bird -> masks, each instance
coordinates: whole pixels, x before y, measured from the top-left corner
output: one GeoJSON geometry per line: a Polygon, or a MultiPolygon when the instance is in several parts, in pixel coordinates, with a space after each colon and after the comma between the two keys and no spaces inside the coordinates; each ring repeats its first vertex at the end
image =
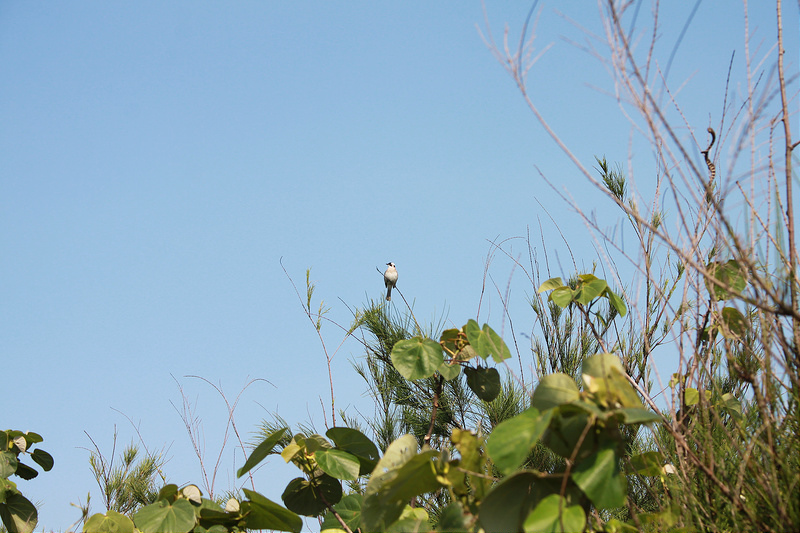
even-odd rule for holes
{"type": "Polygon", "coordinates": [[[398,278],[398,274],[394,263],[390,262],[386,264],[388,266],[384,274],[384,280],[386,288],[387,288],[386,301],[391,301],[391,294],[392,290],[396,285],[398,278]]]}

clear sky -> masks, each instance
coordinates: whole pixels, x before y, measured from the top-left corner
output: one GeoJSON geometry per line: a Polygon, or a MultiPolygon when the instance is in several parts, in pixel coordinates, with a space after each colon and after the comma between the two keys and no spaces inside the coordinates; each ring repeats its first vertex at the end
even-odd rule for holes
{"type": "MultiPolygon", "coordinates": [[[[321,346],[280,263],[303,292],[307,267],[335,322],[349,326],[349,310],[384,294],[380,269],[390,260],[398,264],[399,288],[424,322],[444,317],[459,326],[476,315],[489,241],[532,234],[540,250],[540,232],[564,253],[552,216],[584,266],[597,259],[580,221],[541,178],[539,170],[587,209],[616,216],[608,202],[586,184],[535,121],[513,83],[487,49],[477,29],[489,22],[497,40],[507,22],[514,44],[530,7],[528,2],[486,3],[457,1],[432,2],[0,2],[0,295],[1,427],[39,432],[56,468],[18,487],[40,506],[40,526],[64,530],[79,517],[71,505],[92,493],[92,511],[104,510],[88,464],[89,434],[107,455],[116,426],[120,447],[138,438],[128,416],[150,448],[167,448],[169,482],[201,484],[200,469],[176,407],[181,405],[180,385],[204,423],[207,461],[214,462],[226,420],[224,403],[214,390],[192,374],[217,384],[233,400],[247,381],[262,377],[242,394],[235,417],[244,439],[274,410],[291,422],[312,421],[324,433],[321,403],[329,403],[328,374],[321,346]]],[[[575,45],[603,32],[596,2],[541,2],[536,48],[546,51],[529,75],[531,93],[546,118],[588,167],[596,154],[651,169],[650,149],[631,141],[631,126],[620,112],[605,65],[575,45]]],[[[744,59],[742,6],[729,0],[702,0],[674,56],[669,79],[698,138],[720,117],[730,54],[735,51],[734,74],[742,72],[744,59]]],[[[349,362],[362,356],[358,343],[345,343],[333,361],[337,407],[369,415],[371,407],[349,362]]],[[[532,287],[502,256],[491,267],[493,279],[503,291],[511,281],[515,328],[528,333],[532,315],[524,300],[532,287]]],[[[663,1],[657,55],[663,68],[696,4],[663,1]]],[[[756,55],[774,63],[774,8],[751,0],[750,25],[756,55]]],[[[274,500],[297,471],[274,458],[255,488],[274,500]]],[[[797,4],[788,0],[786,7],[787,73],[797,75],[798,37],[797,4]]],[[[233,471],[243,463],[231,439],[214,489],[221,491],[234,487],[233,471]]],[[[484,299],[480,319],[502,329],[501,304],[491,287],[484,299]]],[[[337,347],[342,334],[330,323],[322,329],[329,350],[337,347]]],[[[643,1],[637,24],[646,24],[651,4],[643,1]]],[[[648,170],[634,176],[647,194],[648,170]]],[[[517,337],[527,367],[531,362],[521,333],[517,337]]],[[[527,255],[524,241],[515,241],[513,253],[527,255]]]]}

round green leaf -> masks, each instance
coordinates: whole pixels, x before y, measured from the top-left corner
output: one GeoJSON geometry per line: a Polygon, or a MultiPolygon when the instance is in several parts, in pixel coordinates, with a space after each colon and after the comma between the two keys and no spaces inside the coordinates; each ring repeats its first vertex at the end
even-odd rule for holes
{"type": "Polygon", "coordinates": [[[532,406],[542,411],[567,403],[574,401],[579,399],[580,395],[578,388],[572,378],[565,374],[561,373],[547,375],[541,379],[533,394],[532,402],[532,406]]]}
{"type": "Polygon", "coordinates": [[[685,388],[685,405],[690,406],[694,405],[698,403],[700,398],[699,391],[695,388],[685,388]]]}
{"type": "Polygon", "coordinates": [[[15,453],[9,452],[0,452],[0,478],[8,478],[17,471],[18,461],[15,453]]]}
{"type": "Polygon", "coordinates": [[[446,533],[453,532],[465,532],[471,529],[466,525],[463,506],[457,501],[451,503],[439,514],[438,518],[437,531],[446,533]]]}
{"type": "Polygon", "coordinates": [[[749,328],[749,324],[746,318],[738,309],[731,307],[724,307],[722,311],[722,315],[721,319],[724,327],[720,330],[723,336],[729,339],[734,338],[739,338],[745,335],[745,334],[749,328]]]}
{"type": "Polygon", "coordinates": [[[493,400],[499,395],[501,388],[500,377],[498,371],[494,368],[487,368],[481,367],[476,369],[471,367],[466,367],[464,369],[468,385],[473,392],[482,400],[489,402],[493,400]]]}
{"type": "Polygon", "coordinates": [[[658,476],[662,474],[662,465],[664,461],[662,454],[655,451],[651,451],[640,454],[631,457],[629,463],[627,470],[627,473],[634,473],[647,476],[658,476]]]}
{"type": "Polygon", "coordinates": [[[144,533],[186,533],[194,529],[196,518],[194,508],[188,500],[179,499],[171,504],[167,500],[162,500],[142,508],[134,514],[133,519],[136,527],[144,533]]]}
{"type": "Polygon", "coordinates": [[[443,361],[442,349],[440,344],[433,340],[419,337],[400,341],[394,345],[391,355],[392,364],[405,379],[412,380],[421,379],[432,376],[439,368],[443,361]]]}
{"type": "Polygon", "coordinates": [[[727,286],[724,288],[709,280],[705,279],[706,286],[710,294],[717,300],[725,300],[730,299],[743,291],[747,284],[745,272],[735,260],[730,260],[725,263],[714,262],[710,262],[707,266],[710,275],[714,277],[719,282],[727,286]]]}
{"type": "Polygon", "coordinates": [[[598,508],[614,508],[622,506],[625,502],[627,485],[625,476],[620,474],[619,465],[619,459],[614,448],[616,444],[612,443],[592,454],[577,464],[571,475],[573,480],[598,508]]]}
{"type": "Polygon", "coordinates": [[[591,431],[584,435],[587,424],[591,423],[590,416],[583,411],[568,413],[564,413],[564,408],[554,410],[554,417],[542,438],[544,444],[554,452],[566,458],[572,457],[576,447],[580,446],[576,457],[582,458],[593,451],[597,439],[595,433],[591,431]]]}
{"type": "Polygon", "coordinates": [[[579,275],[580,281],[575,299],[580,303],[584,305],[588,305],[593,300],[601,295],[607,288],[607,283],[605,280],[598,278],[591,274],[579,275]]]}
{"type": "Polygon", "coordinates": [[[530,408],[520,414],[502,422],[492,431],[487,442],[487,451],[492,460],[502,473],[508,474],[515,470],[525,459],[536,442],[547,428],[553,412],[549,411],[542,415],[536,408],[530,408]]]}
{"type": "Polygon", "coordinates": [[[314,455],[320,468],[329,475],[337,479],[344,480],[354,480],[358,478],[360,469],[360,462],[355,456],[342,450],[330,449],[322,449],[317,451],[314,455]]]}
{"type": "Polygon", "coordinates": [[[160,489],[156,499],[159,500],[164,500],[170,502],[174,501],[176,499],[179,489],[176,484],[168,484],[160,489]]]}
{"type": "Polygon", "coordinates": [[[611,374],[613,368],[624,375],[625,371],[620,359],[616,355],[608,353],[601,353],[585,358],[582,363],[581,373],[597,378],[604,378],[611,374]]]}
{"type": "Polygon", "coordinates": [[[334,442],[337,448],[347,452],[357,457],[360,463],[359,475],[363,475],[372,471],[380,458],[379,452],[375,444],[367,437],[359,431],[351,428],[341,427],[330,428],[325,435],[334,442]]]}
{"type": "Polygon", "coordinates": [[[492,489],[480,503],[479,512],[479,524],[486,532],[509,532],[521,530],[523,519],[531,508],[536,496],[536,488],[542,480],[532,472],[526,471],[520,471],[504,478],[492,487],[492,489]]]}
{"type": "Polygon", "coordinates": [[[439,366],[438,372],[443,376],[445,380],[450,381],[456,378],[460,373],[461,369],[461,365],[456,362],[452,363],[452,364],[448,361],[444,361],[440,367],[439,366]]]}
{"type": "Polygon", "coordinates": [[[52,456],[47,452],[41,449],[36,448],[31,455],[32,460],[42,467],[44,471],[50,471],[54,465],[54,461],[52,456]]]}
{"type": "Polygon", "coordinates": [[[83,533],[133,533],[134,529],[134,523],[126,516],[109,509],[105,515],[98,513],[89,518],[86,522],[83,528],[83,533]]]}
{"type": "Polygon", "coordinates": [[[584,530],[586,523],[586,517],[582,508],[578,505],[568,505],[567,500],[558,494],[551,494],[540,501],[527,517],[524,523],[524,532],[529,533],[577,533],[584,530]]]}
{"type": "Polygon", "coordinates": [[[502,339],[488,324],[484,324],[483,329],[479,328],[476,320],[469,320],[464,329],[470,344],[478,355],[485,360],[490,354],[495,362],[500,362],[511,357],[510,352],[508,348],[502,339]]]}
{"type": "Polygon", "coordinates": [[[15,474],[23,479],[28,480],[32,479],[38,476],[39,472],[27,465],[21,462],[18,462],[15,474]]]}
{"type": "Polygon", "coordinates": [[[342,490],[339,481],[324,473],[313,483],[303,478],[296,478],[289,482],[281,497],[288,510],[302,515],[311,516],[319,516],[326,508],[326,501],[331,504],[338,503],[342,497],[342,490]]]}
{"type": "Polygon", "coordinates": [[[569,286],[564,286],[556,289],[551,292],[549,298],[555,304],[562,308],[566,308],[573,301],[575,294],[569,286]]]}
{"type": "Polygon", "coordinates": [[[29,500],[19,493],[6,494],[5,503],[0,508],[0,517],[6,528],[10,531],[16,531],[20,533],[31,533],[36,527],[38,520],[38,513],[36,507],[29,500]]]}

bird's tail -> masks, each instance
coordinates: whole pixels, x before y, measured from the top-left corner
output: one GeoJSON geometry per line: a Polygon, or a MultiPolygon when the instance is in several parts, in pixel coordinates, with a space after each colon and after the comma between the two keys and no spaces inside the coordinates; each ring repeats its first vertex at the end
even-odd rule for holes
{"type": "Polygon", "coordinates": [[[391,298],[392,286],[390,283],[387,288],[386,302],[387,301],[391,301],[391,298]]]}

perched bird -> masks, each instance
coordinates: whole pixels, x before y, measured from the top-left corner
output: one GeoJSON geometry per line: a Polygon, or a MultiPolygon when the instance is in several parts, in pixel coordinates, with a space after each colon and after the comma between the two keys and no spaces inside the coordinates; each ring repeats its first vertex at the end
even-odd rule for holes
{"type": "Polygon", "coordinates": [[[392,290],[396,285],[398,278],[398,274],[394,263],[390,262],[387,263],[388,267],[384,274],[384,280],[387,291],[386,300],[391,302],[391,294],[392,290]]]}

